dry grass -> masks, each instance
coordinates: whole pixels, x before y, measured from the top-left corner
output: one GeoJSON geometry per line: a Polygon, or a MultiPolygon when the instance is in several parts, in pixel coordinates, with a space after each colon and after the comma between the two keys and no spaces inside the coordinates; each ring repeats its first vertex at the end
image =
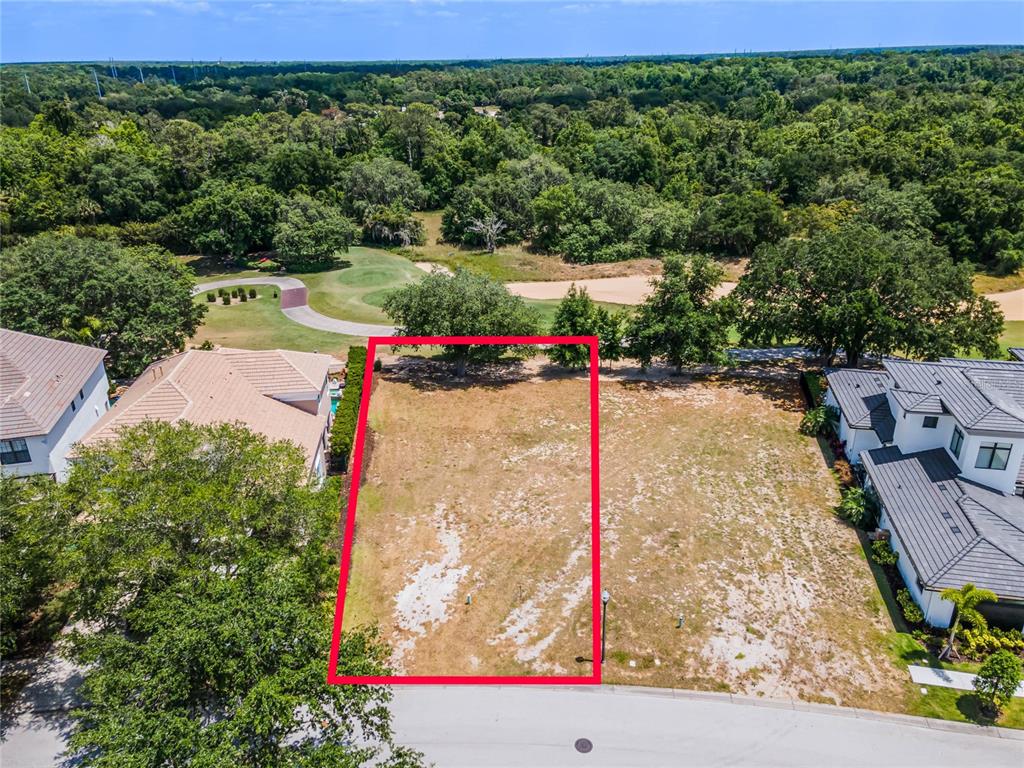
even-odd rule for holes
{"type": "Polygon", "coordinates": [[[768,696],[784,696],[880,709],[902,708],[905,675],[881,651],[891,627],[854,531],[841,524],[830,511],[839,496],[814,441],[799,435],[800,401],[795,381],[777,372],[741,377],[654,383],[606,383],[602,390],[602,585],[611,591],[606,682],[721,690],[768,696]],[[680,615],[684,617],[683,629],[675,628],[680,615]]]}
{"type": "MultiPolygon", "coordinates": [[[[602,585],[609,590],[606,682],[728,691],[899,711],[907,708],[906,671],[887,650],[894,631],[855,532],[833,516],[839,493],[815,442],[797,432],[802,407],[794,372],[784,368],[748,368],[738,374],[641,382],[607,378],[601,389],[602,499],[602,585]]],[[[360,500],[352,589],[345,625],[377,619],[397,648],[401,669],[422,673],[471,672],[501,674],[584,672],[570,661],[578,654],[589,658],[590,624],[585,543],[587,520],[586,402],[582,380],[529,380],[504,386],[430,390],[390,377],[383,381],[372,399],[372,421],[379,435],[360,500]],[[443,622],[421,622],[422,636],[395,610],[404,587],[428,596],[419,608],[443,614],[443,622]],[[517,619],[524,619],[520,645],[512,640],[517,619]],[[438,574],[445,573],[456,586],[447,588],[438,574]]]]}
{"type": "Polygon", "coordinates": [[[350,585],[346,601],[345,628],[376,621],[393,647],[395,670],[408,674],[548,675],[589,674],[591,665],[575,662],[576,656],[590,656],[592,632],[589,610],[591,595],[589,452],[589,409],[586,379],[577,377],[552,380],[478,381],[479,386],[444,386],[447,373],[433,365],[434,376],[411,378],[395,373],[383,373],[371,399],[370,418],[374,445],[359,498],[350,585]]]}

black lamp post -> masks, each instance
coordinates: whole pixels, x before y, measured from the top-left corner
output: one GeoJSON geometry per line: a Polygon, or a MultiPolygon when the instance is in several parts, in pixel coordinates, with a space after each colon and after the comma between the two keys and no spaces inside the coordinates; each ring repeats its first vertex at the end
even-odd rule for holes
{"type": "Polygon", "coordinates": [[[601,639],[601,664],[605,663],[606,620],[607,606],[610,600],[610,593],[606,590],[604,590],[601,595],[602,605],[602,616],[601,639]]]}

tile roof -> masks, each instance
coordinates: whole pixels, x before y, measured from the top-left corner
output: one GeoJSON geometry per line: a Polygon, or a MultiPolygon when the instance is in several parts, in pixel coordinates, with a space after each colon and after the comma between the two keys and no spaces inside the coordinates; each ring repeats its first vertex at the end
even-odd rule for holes
{"type": "Polygon", "coordinates": [[[1002,494],[961,477],[958,468],[946,451],[942,448],[904,455],[897,446],[887,446],[869,451],[862,455],[864,466],[884,506],[891,525],[902,544],[906,554],[925,586],[939,590],[949,587],[958,588],[967,582],[990,589],[1002,598],[1024,600],[1024,498],[1002,494]]]}
{"type": "Polygon", "coordinates": [[[105,357],[106,350],[0,328],[0,438],[7,439],[48,434],[65,410],[105,357]]]}
{"type": "Polygon", "coordinates": [[[81,440],[85,445],[116,437],[117,429],[150,420],[204,424],[237,422],[274,440],[290,440],[301,448],[310,460],[315,456],[328,416],[309,413],[278,399],[302,394],[312,400],[319,394],[333,358],[327,355],[281,351],[252,351],[223,348],[212,351],[190,350],[157,362],[147,368],[120,399],[81,440]]]}
{"type": "Polygon", "coordinates": [[[847,422],[851,427],[861,429],[873,429],[883,443],[891,442],[895,428],[895,422],[885,394],[891,383],[891,379],[885,372],[856,369],[839,368],[825,370],[830,389],[833,393],[847,422]]]}
{"type": "Polygon", "coordinates": [[[1010,347],[1008,351],[1011,357],[1018,359],[1016,360],[1024,361],[1024,347],[1010,347]]]}
{"type": "Polygon", "coordinates": [[[896,359],[883,360],[886,372],[892,377],[892,395],[904,409],[918,413],[951,413],[962,426],[972,429],[1012,432],[1024,432],[1024,362],[1000,361],[977,361],[946,358],[939,362],[920,362],[896,359]]]}

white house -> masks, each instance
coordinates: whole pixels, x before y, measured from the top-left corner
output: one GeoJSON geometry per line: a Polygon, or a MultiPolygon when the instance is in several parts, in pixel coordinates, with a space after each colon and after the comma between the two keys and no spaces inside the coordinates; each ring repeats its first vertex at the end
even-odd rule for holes
{"type": "Polygon", "coordinates": [[[102,349],[8,330],[0,328],[0,470],[6,475],[24,476],[44,473],[63,481],[68,471],[68,454],[71,448],[107,411],[109,385],[103,362],[106,352],[102,349]]]}
{"type": "Polygon", "coordinates": [[[867,486],[874,490],[881,505],[880,528],[888,531],[893,548],[900,555],[897,565],[908,588],[932,626],[948,627],[954,607],[938,595],[944,588],[958,588],[967,582],[992,590],[1000,599],[982,610],[996,622],[1024,626],[1024,362],[949,359],[933,363],[885,359],[883,371],[837,369],[826,371],[829,386],[825,401],[840,411],[840,437],[852,462],[863,464],[867,486]]]}
{"type": "Polygon", "coordinates": [[[186,421],[199,425],[237,422],[273,440],[288,440],[298,446],[305,455],[311,478],[321,479],[327,474],[326,454],[331,413],[328,373],[335,359],[327,355],[283,350],[258,351],[220,348],[212,351],[193,349],[153,363],[138,378],[116,404],[81,440],[83,445],[91,445],[115,437],[119,428],[153,420],[173,422],[186,421]]]}

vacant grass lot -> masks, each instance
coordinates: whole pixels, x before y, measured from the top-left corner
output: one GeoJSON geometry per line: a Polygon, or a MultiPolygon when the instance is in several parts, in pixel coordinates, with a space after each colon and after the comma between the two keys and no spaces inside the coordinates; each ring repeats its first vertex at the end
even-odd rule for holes
{"type": "Polygon", "coordinates": [[[602,388],[603,586],[613,594],[609,612],[607,682],[719,690],[892,710],[903,710],[907,675],[886,655],[886,643],[893,630],[855,532],[838,521],[831,510],[839,496],[815,442],[797,432],[802,406],[794,377],[777,371],[750,370],[738,375],[657,383],[607,383],[602,388]]]}
{"type": "Polygon", "coordinates": [[[369,405],[374,444],[359,497],[350,581],[345,606],[344,629],[376,621],[393,647],[395,670],[407,674],[549,675],[590,674],[591,638],[589,411],[587,382],[582,376],[545,381],[477,379],[474,386],[446,385],[449,368],[420,362],[414,369],[433,371],[428,375],[382,374],[369,405]]]}

